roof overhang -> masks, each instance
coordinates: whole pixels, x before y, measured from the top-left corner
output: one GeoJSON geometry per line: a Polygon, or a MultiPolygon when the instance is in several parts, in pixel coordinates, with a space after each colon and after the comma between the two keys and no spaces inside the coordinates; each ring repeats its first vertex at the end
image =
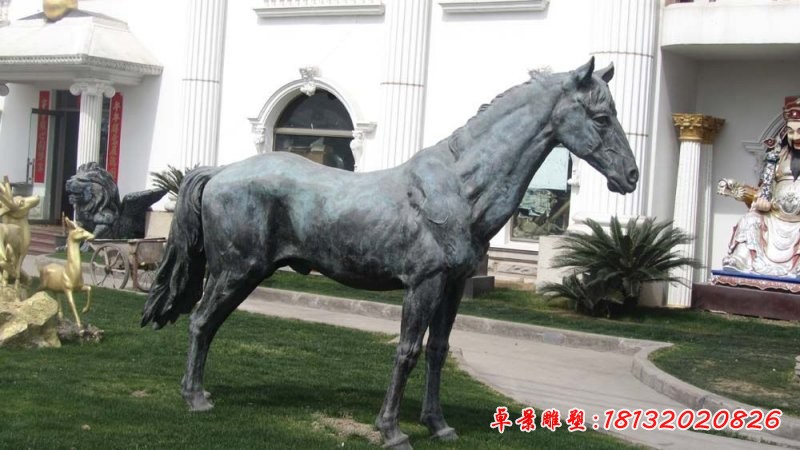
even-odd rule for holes
{"type": "Polygon", "coordinates": [[[77,79],[99,79],[122,85],[136,85],[145,76],[161,75],[163,68],[159,63],[129,30],[125,22],[103,15],[86,11],[72,10],[57,22],[49,22],[42,12],[19,20],[0,28],[0,82],[22,83],[53,82],[70,82],[77,79]]]}

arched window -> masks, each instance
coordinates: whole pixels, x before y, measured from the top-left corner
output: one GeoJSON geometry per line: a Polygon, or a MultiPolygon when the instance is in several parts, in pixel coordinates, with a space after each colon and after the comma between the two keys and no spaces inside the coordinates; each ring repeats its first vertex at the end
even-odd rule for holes
{"type": "Polygon", "coordinates": [[[275,126],[274,151],[289,151],[306,157],[316,162],[332,167],[353,171],[355,166],[355,161],[349,144],[353,138],[353,123],[341,101],[328,91],[319,88],[312,96],[301,95],[290,102],[280,115],[275,126]]]}

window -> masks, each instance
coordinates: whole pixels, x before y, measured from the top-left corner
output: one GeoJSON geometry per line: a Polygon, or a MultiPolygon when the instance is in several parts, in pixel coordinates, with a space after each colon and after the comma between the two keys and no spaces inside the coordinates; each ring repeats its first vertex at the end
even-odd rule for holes
{"type": "Polygon", "coordinates": [[[562,147],[554,149],[533,177],[520,204],[512,217],[510,235],[512,241],[537,241],[539,236],[563,234],[569,224],[570,187],[567,181],[571,175],[572,163],[568,150],[562,147]]]}
{"type": "Polygon", "coordinates": [[[355,167],[355,161],[350,146],[353,136],[353,124],[345,107],[333,94],[318,88],[312,96],[302,95],[291,101],[278,118],[275,128],[274,151],[288,151],[301,155],[321,164],[346,170],[353,171],[355,167]]]}

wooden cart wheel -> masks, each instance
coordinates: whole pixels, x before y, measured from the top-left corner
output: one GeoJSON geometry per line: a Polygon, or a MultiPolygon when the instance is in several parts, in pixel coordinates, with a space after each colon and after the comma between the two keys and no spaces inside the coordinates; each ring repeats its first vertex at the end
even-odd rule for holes
{"type": "Polygon", "coordinates": [[[123,289],[125,286],[130,275],[130,266],[128,260],[127,255],[114,245],[106,245],[99,246],[95,251],[90,262],[92,281],[95,286],[105,287],[117,289],[123,289]]]}
{"type": "Polygon", "coordinates": [[[139,264],[135,272],[134,284],[137,289],[143,292],[149,292],[152,285],[155,281],[155,279],[158,269],[158,265],[155,263],[143,263],[139,264]]]}

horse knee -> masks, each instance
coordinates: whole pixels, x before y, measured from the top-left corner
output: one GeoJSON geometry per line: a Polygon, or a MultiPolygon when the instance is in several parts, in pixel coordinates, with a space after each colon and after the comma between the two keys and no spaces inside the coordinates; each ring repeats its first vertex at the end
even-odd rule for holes
{"type": "Polygon", "coordinates": [[[426,349],[426,354],[428,359],[435,358],[441,358],[447,354],[449,350],[449,344],[446,342],[428,342],[426,349]]]}
{"type": "Polygon", "coordinates": [[[396,358],[396,364],[407,365],[409,369],[414,369],[421,351],[421,345],[417,344],[406,344],[402,343],[397,347],[396,358]]]}

